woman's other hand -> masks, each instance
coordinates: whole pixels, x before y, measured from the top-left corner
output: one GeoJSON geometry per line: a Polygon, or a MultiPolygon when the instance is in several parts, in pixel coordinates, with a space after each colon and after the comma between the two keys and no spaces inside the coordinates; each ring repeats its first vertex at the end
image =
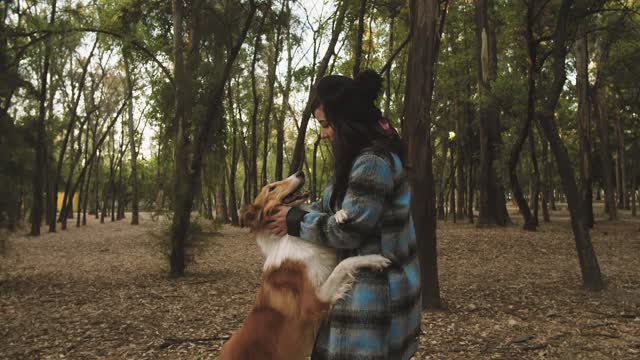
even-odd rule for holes
{"type": "Polygon", "coordinates": [[[288,212],[291,208],[283,205],[279,205],[272,210],[269,216],[267,216],[266,227],[267,231],[275,235],[279,236],[283,236],[287,234],[287,228],[286,217],[288,212]]]}

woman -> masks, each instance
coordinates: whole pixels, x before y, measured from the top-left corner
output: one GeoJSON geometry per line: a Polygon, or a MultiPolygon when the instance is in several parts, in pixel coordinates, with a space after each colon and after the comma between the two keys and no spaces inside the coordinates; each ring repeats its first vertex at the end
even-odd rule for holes
{"type": "Polygon", "coordinates": [[[286,233],[338,249],[338,260],[357,255],[380,254],[392,260],[392,265],[382,272],[362,270],[358,273],[354,286],[347,297],[337,302],[319,331],[311,359],[409,359],[417,351],[417,339],[420,329],[420,278],[414,231],[409,209],[410,197],[408,180],[402,164],[403,144],[397,133],[382,116],[375,103],[381,88],[381,77],[373,71],[365,71],[354,79],[333,75],[323,78],[318,84],[313,114],[321,126],[321,137],[331,140],[334,156],[334,181],[325,189],[322,200],[312,205],[309,212],[298,208],[280,207],[271,218],[270,230],[277,235],[286,233]],[[347,212],[347,220],[338,225],[334,216],[339,209],[347,212]]]}

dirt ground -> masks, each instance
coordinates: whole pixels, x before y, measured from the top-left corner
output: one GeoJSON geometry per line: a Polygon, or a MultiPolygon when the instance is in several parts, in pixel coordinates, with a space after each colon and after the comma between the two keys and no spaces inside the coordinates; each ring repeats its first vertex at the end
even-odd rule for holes
{"type": "MultiPolygon", "coordinates": [[[[248,230],[228,227],[215,231],[204,225],[203,248],[198,251],[186,277],[178,279],[169,278],[160,222],[154,223],[145,215],[140,226],[130,226],[127,220],[103,225],[92,219],[89,225],[39,237],[13,236],[7,242],[5,254],[0,257],[0,358],[19,359],[44,358],[166,358],[170,359],[215,358],[225,340],[241,323],[253,302],[261,271],[261,256],[248,230]]],[[[535,233],[524,232],[516,225],[503,229],[478,229],[471,225],[440,222],[438,227],[440,286],[446,310],[424,313],[419,359],[640,359],[640,223],[623,212],[623,221],[598,224],[592,234],[595,248],[608,288],[600,293],[583,292],[575,249],[566,214],[558,211],[550,224],[545,224],[535,233]]]]}

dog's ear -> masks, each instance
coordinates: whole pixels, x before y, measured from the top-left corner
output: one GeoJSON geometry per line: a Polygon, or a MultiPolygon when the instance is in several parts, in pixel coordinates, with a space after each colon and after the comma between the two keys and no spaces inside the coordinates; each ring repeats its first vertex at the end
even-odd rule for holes
{"type": "Polygon", "coordinates": [[[246,226],[252,228],[256,228],[259,222],[259,208],[252,204],[244,204],[240,210],[240,218],[242,227],[246,226]]]}

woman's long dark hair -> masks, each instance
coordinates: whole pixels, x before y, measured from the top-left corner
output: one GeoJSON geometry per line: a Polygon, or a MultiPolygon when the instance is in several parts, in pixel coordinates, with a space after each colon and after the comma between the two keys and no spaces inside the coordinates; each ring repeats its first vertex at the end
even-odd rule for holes
{"type": "Polygon", "coordinates": [[[392,154],[397,154],[404,163],[405,146],[398,134],[382,116],[381,110],[374,104],[382,87],[382,79],[375,71],[367,70],[357,75],[355,79],[337,75],[329,75],[320,80],[316,88],[316,98],[313,106],[314,110],[322,105],[328,124],[334,128],[335,138],[333,143],[334,161],[334,183],[330,206],[336,210],[336,204],[341,204],[347,191],[350,170],[355,159],[363,150],[368,149],[386,158],[393,164],[392,154]]]}

